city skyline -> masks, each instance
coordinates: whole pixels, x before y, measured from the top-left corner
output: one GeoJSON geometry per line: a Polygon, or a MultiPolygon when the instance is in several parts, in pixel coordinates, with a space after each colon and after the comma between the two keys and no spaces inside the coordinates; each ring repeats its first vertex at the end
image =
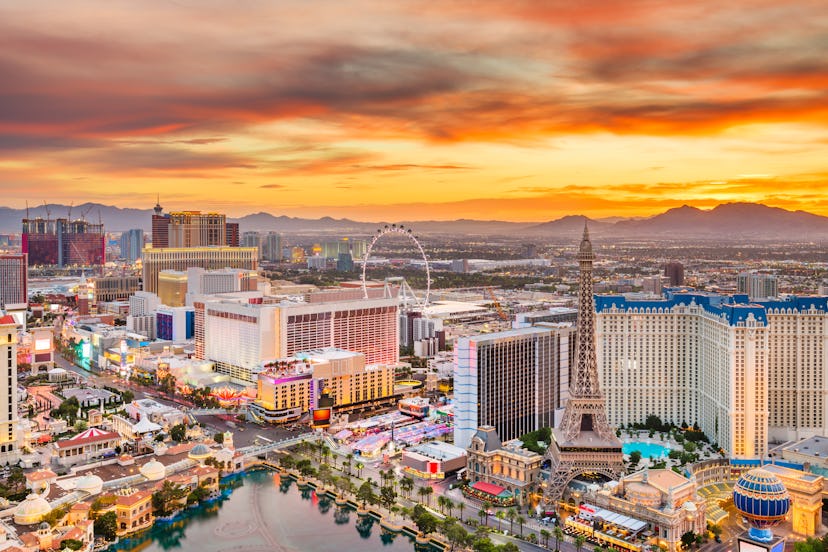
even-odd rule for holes
{"type": "Polygon", "coordinates": [[[542,221],[577,212],[591,217],[652,215],[683,204],[706,208],[735,200],[828,214],[824,149],[828,136],[824,84],[828,71],[820,46],[828,10],[820,3],[747,0],[722,6],[711,1],[668,5],[642,0],[622,3],[453,2],[439,7],[369,2],[327,3],[176,3],[39,5],[0,3],[0,67],[6,77],[0,87],[0,182],[9,206],[83,199],[146,209],[161,191],[167,205],[195,204],[236,216],[263,210],[304,217],[335,216],[360,220],[461,218],[542,221]]]}

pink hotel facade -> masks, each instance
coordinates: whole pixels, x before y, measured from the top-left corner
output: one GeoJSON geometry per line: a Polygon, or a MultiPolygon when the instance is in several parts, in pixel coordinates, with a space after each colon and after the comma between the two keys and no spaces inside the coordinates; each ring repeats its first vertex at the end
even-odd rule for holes
{"type": "Polygon", "coordinates": [[[233,380],[243,384],[255,383],[262,361],[290,357],[300,352],[333,347],[364,354],[366,365],[378,364],[393,365],[399,362],[398,300],[391,298],[369,299],[315,303],[267,302],[258,292],[199,297],[194,300],[195,316],[195,357],[215,362],[217,372],[229,374],[233,380]]]}

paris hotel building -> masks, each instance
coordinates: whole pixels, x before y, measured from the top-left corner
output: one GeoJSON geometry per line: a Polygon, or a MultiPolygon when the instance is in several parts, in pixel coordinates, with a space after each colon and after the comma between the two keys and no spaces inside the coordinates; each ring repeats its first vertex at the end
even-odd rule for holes
{"type": "Polygon", "coordinates": [[[675,424],[696,424],[732,458],[753,458],[767,455],[767,441],[784,441],[828,433],[828,297],[790,297],[750,301],[747,295],[722,295],[679,288],[665,290],[662,300],[631,300],[621,296],[596,296],[596,349],[601,387],[606,397],[609,422],[617,427],[643,422],[650,413],[675,424]]]}

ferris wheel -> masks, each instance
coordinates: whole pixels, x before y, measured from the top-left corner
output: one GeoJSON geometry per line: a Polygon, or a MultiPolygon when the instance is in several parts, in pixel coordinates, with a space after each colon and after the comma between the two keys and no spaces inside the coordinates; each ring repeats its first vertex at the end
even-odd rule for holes
{"type": "Polygon", "coordinates": [[[410,287],[403,278],[388,278],[387,282],[393,281],[400,282],[400,295],[406,307],[409,299],[418,307],[423,307],[429,304],[430,294],[430,288],[432,281],[430,275],[430,266],[424,250],[419,241],[410,228],[406,228],[402,225],[391,224],[378,229],[376,233],[368,246],[363,260],[361,281],[364,298],[368,299],[368,292],[366,274],[369,259],[372,251],[376,243],[384,236],[391,234],[397,234],[405,236],[415,245],[419,252],[425,265],[426,277],[425,297],[421,300],[414,294],[410,287]]]}

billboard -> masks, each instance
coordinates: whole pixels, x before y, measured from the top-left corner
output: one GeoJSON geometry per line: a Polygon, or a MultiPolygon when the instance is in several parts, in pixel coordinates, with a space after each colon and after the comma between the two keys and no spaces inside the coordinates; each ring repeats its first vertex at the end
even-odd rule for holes
{"type": "Polygon", "coordinates": [[[330,426],[332,409],[329,407],[324,408],[318,408],[313,410],[312,417],[312,427],[317,428],[322,428],[330,426]]]}

